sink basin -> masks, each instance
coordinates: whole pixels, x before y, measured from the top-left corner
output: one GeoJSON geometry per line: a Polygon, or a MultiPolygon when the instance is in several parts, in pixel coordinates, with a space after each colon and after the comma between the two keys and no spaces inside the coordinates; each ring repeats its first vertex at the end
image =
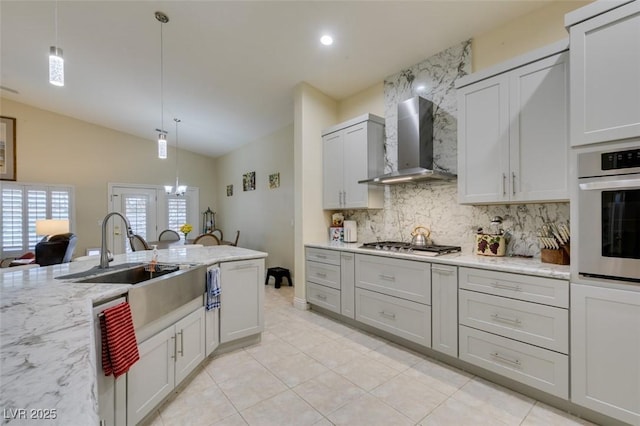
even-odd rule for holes
{"type": "Polygon", "coordinates": [[[129,263],[131,264],[116,265],[105,270],[97,267],[84,272],[57,277],[61,279],[78,279],[73,283],[122,284],[134,284],[127,292],[127,299],[130,306],[133,320],[134,329],[138,330],[200,296],[201,299],[206,290],[206,266],[198,265],[157,264],[154,272],[148,271],[150,263],[129,263]]]}
{"type": "Polygon", "coordinates": [[[148,264],[144,264],[132,268],[111,272],[76,281],[79,283],[106,283],[129,284],[136,284],[178,271],[180,269],[179,265],[156,265],[156,271],[150,271],[154,268],[150,268],[148,264]]]}

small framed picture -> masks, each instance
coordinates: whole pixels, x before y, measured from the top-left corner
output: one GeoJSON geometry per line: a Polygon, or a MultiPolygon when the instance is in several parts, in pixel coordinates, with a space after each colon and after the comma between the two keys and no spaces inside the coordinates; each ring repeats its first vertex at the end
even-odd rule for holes
{"type": "Polygon", "coordinates": [[[226,194],[228,197],[233,196],[233,185],[231,184],[226,186],[226,194]]]}
{"type": "Polygon", "coordinates": [[[278,188],[280,185],[280,177],[279,172],[268,175],[270,176],[269,177],[269,188],[272,189],[278,188]]]}
{"type": "Polygon", "coordinates": [[[2,116],[0,119],[0,180],[16,181],[16,119],[2,116]]]}
{"type": "Polygon", "coordinates": [[[256,186],[255,179],[255,171],[243,174],[243,191],[251,191],[255,190],[256,186]]]}

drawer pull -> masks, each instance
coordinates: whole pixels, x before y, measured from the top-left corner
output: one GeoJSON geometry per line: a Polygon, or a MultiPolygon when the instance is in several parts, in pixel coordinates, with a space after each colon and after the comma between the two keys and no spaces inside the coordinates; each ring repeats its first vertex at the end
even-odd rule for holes
{"type": "Polygon", "coordinates": [[[327,274],[322,272],[316,272],[316,276],[323,278],[326,278],[327,274]]]}
{"type": "Polygon", "coordinates": [[[318,254],[314,255],[318,258],[322,259],[326,259],[327,257],[326,255],[318,254]]]}
{"type": "Polygon", "coordinates": [[[396,316],[394,313],[388,313],[384,311],[380,311],[379,314],[384,317],[395,320],[396,316]]]}
{"type": "Polygon", "coordinates": [[[438,267],[434,265],[432,265],[432,271],[440,272],[441,273],[451,274],[455,271],[451,269],[447,269],[440,267],[438,267]]]}
{"type": "Polygon", "coordinates": [[[521,325],[521,321],[517,318],[509,318],[501,316],[496,313],[491,315],[491,318],[496,321],[511,323],[517,325],[521,325]]]}
{"type": "Polygon", "coordinates": [[[325,295],[321,294],[317,294],[317,296],[316,297],[321,300],[325,300],[326,302],[327,298],[325,295]]]}
{"type": "Polygon", "coordinates": [[[182,330],[176,334],[180,335],[180,350],[177,352],[182,356],[184,356],[184,341],[183,330],[182,330]]]}
{"type": "Polygon", "coordinates": [[[493,282],[492,285],[494,287],[500,289],[502,289],[514,291],[521,291],[521,287],[516,285],[517,286],[513,286],[502,284],[497,282],[493,282]]]}
{"type": "Polygon", "coordinates": [[[395,276],[387,275],[383,274],[379,274],[379,278],[385,280],[391,281],[395,281],[395,276]]]}
{"type": "Polygon", "coordinates": [[[520,360],[516,359],[511,359],[497,352],[494,352],[490,354],[495,358],[500,361],[509,363],[515,365],[519,367],[522,366],[520,360]]]}
{"type": "Polygon", "coordinates": [[[342,254],[342,258],[344,258],[346,260],[350,260],[354,257],[352,255],[348,255],[342,254]]]}

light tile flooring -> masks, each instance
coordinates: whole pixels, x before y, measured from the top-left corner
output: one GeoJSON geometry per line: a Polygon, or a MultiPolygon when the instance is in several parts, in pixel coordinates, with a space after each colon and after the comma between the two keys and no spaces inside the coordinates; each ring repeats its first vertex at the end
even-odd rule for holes
{"type": "Polygon", "coordinates": [[[275,288],[270,284],[266,289],[265,313],[266,329],[259,344],[215,357],[205,362],[192,379],[145,421],[146,425],[297,425],[386,425],[492,425],[542,425],[587,425],[591,424],[522,395],[431,359],[382,339],[347,326],[311,311],[299,311],[292,306],[293,287],[275,288]]]}

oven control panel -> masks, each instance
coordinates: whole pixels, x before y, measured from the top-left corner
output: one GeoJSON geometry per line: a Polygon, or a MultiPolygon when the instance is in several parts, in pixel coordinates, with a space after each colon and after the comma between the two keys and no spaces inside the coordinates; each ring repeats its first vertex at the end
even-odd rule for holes
{"type": "Polygon", "coordinates": [[[634,150],[629,150],[613,152],[609,152],[601,154],[601,166],[602,170],[613,170],[640,167],[640,149],[632,149],[634,150]]]}

